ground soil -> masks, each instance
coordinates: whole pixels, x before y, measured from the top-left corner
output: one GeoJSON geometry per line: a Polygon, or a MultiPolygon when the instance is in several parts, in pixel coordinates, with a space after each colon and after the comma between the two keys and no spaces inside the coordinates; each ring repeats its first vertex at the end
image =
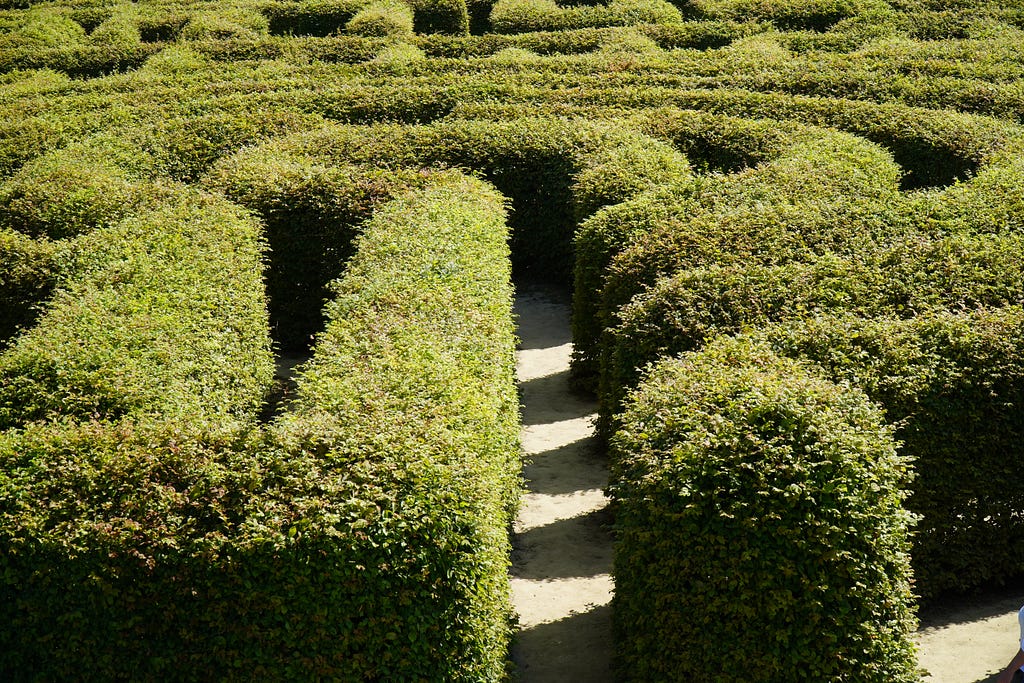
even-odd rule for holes
{"type": "MultiPolygon", "coordinates": [[[[596,408],[592,400],[570,391],[567,368],[571,353],[570,308],[566,295],[551,290],[523,289],[515,302],[521,340],[517,366],[523,417],[522,440],[528,491],[524,494],[520,514],[514,525],[512,583],[513,599],[521,627],[512,653],[521,683],[604,683],[612,680],[610,610],[612,590],[610,521],[602,489],[607,481],[606,462],[592,440],[592,419],[596,408]]],[[[931,672],[926,683],[990,683],[1016,652],[1018,632],[1016,612],[1024,602],[1024,584],[944,601],[921,612],[921,627],[917,634],[920,665],[931,672]]]]}

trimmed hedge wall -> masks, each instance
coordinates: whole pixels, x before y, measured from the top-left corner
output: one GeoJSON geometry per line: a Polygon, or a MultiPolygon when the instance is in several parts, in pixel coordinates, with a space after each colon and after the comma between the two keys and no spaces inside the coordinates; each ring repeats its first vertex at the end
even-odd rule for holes
{"type": "Polygon", "coordinates": [[[339,613],[366,616],[346,627],[336,647],[346,662],[337,670],[347,679],[484,681],[502,679],[509,640],[508,533],[519,495],[518,398],[515,390],[511,284],[502,197],[478,181],[453,177],[450,181],[412,193],[381,207],[358,239],[359,248],[327,309],[327,328],[317,339],[314,358],[300,375],[298,402],[279,426],[285,442],[323,453],[324,466],[353,481],[361,509],[343,525],[347,562],[338,563],[339,613]]]}
{"type": "Polygon", "coordinates": [[[512,249],[516,271],[527,276],[566,282],[572,260],[571,237],[579,218],[607,203],[618,202],[648,188],[690,176],[687,160],[665,144],[612,123],[552,118],[536,118],[509,122],[450,120],[416,127],[387,125],[372,127],[329,126],[245,153],[260,156],[277,151],[307,156],[317,164],[375,164],[389,168],[443,166],[469,167],[481,173],[512,201],[512,249]]]}
{"type": "Polygon", "coordinates": [[[0,631],[0,670],[6,679],[278,679],[497,681],[503,679],[510,626],[507,590],[508,528],[518,491],[517,397],[514,386],[511,304],[503,199],[478,181],[451,176],[382,207],[368,224],[346,276],[339,280],[313,360],[299,377],[299,396],[289,412],[263,431],[213,418],[219,408],[194,401],[187,420],[131,416],[114,422],[91,419],[28,424],[0,435],[0,617],[10,626],[0,631]]]}
{"type": "Polygon", "coordinates": [[[927,600],[949,590],[962,590],[1021,574],[1024,564],[1014,549],[1024,538],[1018,515],[1024,501],[1024,487],[1015,475],[1024,456],[1024,346],[1024,311],[1017,305],[966,313],[937,312],[909,320],[866,320],[852,316],[816,318],[767,328],[763,334],[781,354],[811,359],[822,366],[830,378],[858,386],[885,409],[888,422],[897,425],[896,438],[902,442],[901,455],[915,462],[916,476],[907,506],[921,517],[914,539],[913,560],[917,593],[927,600]]]}
{"type": "Polygon", "coordinates": [[[623,426],[611,443],[612,480],[609,489],[616,511],[614,623],[618,674],[624,681],[741,680],[919,681],[911,637],[914,627],[908,555],[910,517],[901,506],[909,474],[908,462],[897,455],[891,428],[884,425],[881,411],[855,388],[822,380],[808,365],[775,356],[764,345],[731,341],[654,366],[624,412],[623,426]]]}
{"type": "Polygon", "coordinates": [[[618,310],[615,325],[607,331],[599,385],[602,415],[609,421],[628,390],[636,384],[640,369],[660,357],[696,349],[718,334],[732,334],[772,322],[799,319],[831,311],[849,311],[868,317],[908,318],[934,310],[969,310],[1024,302],[1024,234],[957,236],[937,240],[915,239],[898,242],[881,253],[855,259],[827,256],[808,263],[790,263],[782,265],[732,264],[686,270],[663,279],[618,310]]]}
{"type": "Polygon", "coordinates": [[[54,244],[47,240],[34,240],[20,233],[5,228],[0,230],[0,350],[6,348],[10,338],[20,330],[32,326],[38,315],[38,306],[51,294],[59,269],[59,261],[54,244]]]}
{"type": "Polygon", "coordinates": [[[244,153],[227,159],[215,166],[204,180],[205,185],[256,213],[265,225],[265,236],[270,248],[269,265],[265,274],[273,339],[285,351],[309,348],[314,333],[323,327],[323,302],[329,298],[328,283],[340,276],[353,252],[353,241],[363,223],[380,204],[402,190],[430,182],[431,174],[417,170],[385,170],[362,166],[325,166],[312,163],[306,158],[286,153],[262,150],[256,153],[244,153]]]}
{"type": "Polygon", "coordinates": [[[490,26],[495,33],[510,34],[540,31],[557,31],[596,27],[625,26],[636,24],[682,24],[682,18],[678,9],[665,0],[611,0],[607,5],[585,5],[566,7],[559,7],[554,0],[497,0],[491,9],[490,26]]]}
{"type": "Polygon", "coordinates": [[[95,231],[76,242],[74,255],[37,324],[0,357],[0,428],[9,429],[32,422],[62,419],[97,420],[150,416],[191,420],[204,413],[206,419],[252,419],[262,402],[273,371],[266,335],[261,261],[264,249],[258,226],[250,217],[224,201],[181,190],[167,205],[146,211],[111,228],[95,231]]]}
{"type": "Polygon", "coordinates": [[[574,298],[574,374],[582,383],[592,383],[600,362],[602,330],[612,325],[615,311],[664,274],[695,267],[732,262],[780,262],[811,259],[824,252],[855,253],[873,249],[877,239],[888,240],[907,227],[893,224],[886,206],[896,200],[899,171],[885,151],[852,136],[813,127],[745,123],[699,114],[673,113],[673,133],[699,141],[712,141],[714,129],[723,133],[720,151],[704,150],[703,157],[723,166],[763,160],[756,168],[725,176],[707,176],[680,192],[639,197],[628,204],[610,207],[582,225],[574,240],[578,251],[574,298]]]}

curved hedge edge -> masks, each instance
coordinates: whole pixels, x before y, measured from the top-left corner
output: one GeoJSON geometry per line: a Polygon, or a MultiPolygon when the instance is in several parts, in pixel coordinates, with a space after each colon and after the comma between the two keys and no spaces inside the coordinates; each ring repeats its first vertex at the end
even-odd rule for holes
{"type": "Polygon", "coordinates": [[[24,333],[0,358],[0,425],[6,429],[32,421],[70,417],[83,420],[151,415],[196,420],[235,418],[253,420],[269,386],[273,370],[266,324],[266,305],[262,281],[263,242],[257,222],[228,202],[182,189],[163,204],[115,225],[80,237],[74,246],[73,257],[36,325],[24,333]]]}
{"type": "Polygon", "coordinates": [[[574,295],[574,376],[592,385],[599,372],[603,330],[613,325],[615,311],[666,272],[725,261],[785,261],[831,249],[839,252],[868,247],[873,239],[888,238],[886,207],[897,200],[898,168],[881,148],[848,134],[810,126],[758,124],[697,112],[671,111],[647,124],[650,134],[675,141],[678,146],[716,144],[722,152],[703,151],[702,155],[718,164],[761,162],[755,167],[734,174],[705,176],[684,191],[643,198],[627,207],[610,209],[577,233],[576,289],[574,295]]]}
{"type": "Polygon", "coordinates": [[[604,341],[610,347],[601,360],[599,394],[603,420],[611,420],[627,391],[635,385],[641,368],[658,358],[696,349],[718,334],[731,334],[770,323],[844,311],[867,317],[885,316],[907,318],[942,310],[973,310],[983,307],[996,307],[1024,301],[1024,234],[1001,235],[957,235],[932,241],[919,236],[899,241],[877,254],[848,259],[829,255],[807,263],[775,265],[728,264],[687,270],[662,279],[618,310],[615,327],[610,327],[604,341]]]}
{"type": "Polygon", "coordinates": [[[514,269],[523,276],[566,282],[570,277],[572,258],[571,237],[576,227],[576,215],[596,210],[606,202],[622,201],[647,188],[690,176],[685,159],[668,146],[614,122],[592,122],[552,117],[538,117],[520,121],[444,120],[421,126],[382,124],[361,127],[340,125],[327,126],[271,143],[267,148],[306,157],[318,164],[368,164],[389,168],[460,167],[480,173],[512,200],[512,249],[514,269]]]}
{"type": "Polygon", "coordinates": [[[649,0],[645,3],[634,0],[613,0],[603,5],[580,5],[560,8],[553,0],[497,0],[491,8],[489,20],[492,31],[499,34],[511,34],[541,31],[554,31],[615,26],[628,26],[634,24],[682,24],[682,16],[677,8],[665,0],[649,0]]]}
{"type": "Polygon", "coordinates": [[[626,681],[743,679],[756,670],[763,679],[918,681],[912,636],[915,625],[908,553],[910,516],[901,506],[909,474],[907,461],[897,456],[891,429],[883,424],[882,413],[860,390],[822,380],[809,366],[773,355],[764,345],[728,340],[713,347],[653,366],[631,399],[611,445],[612,479],[609,492],[616,507],[614,623],[618,674],[626,681]]]}
{"type": "Polygon", "coordinates": [[[433,173],[417,169],[380,169],[368,165],[318,164],[306,157],[270,146],[244,150],[217,163],[201,182],[206,188],[219,192],[257,215],[263,222],[270,253],[265,277],[273,339],[286,352],[309,349],[314,333],[323,327],[323,302],[329,299],[328,283],[340,276],[353,252],[353,239],[376,208],[399,193],[431,182],[433,173]]]}

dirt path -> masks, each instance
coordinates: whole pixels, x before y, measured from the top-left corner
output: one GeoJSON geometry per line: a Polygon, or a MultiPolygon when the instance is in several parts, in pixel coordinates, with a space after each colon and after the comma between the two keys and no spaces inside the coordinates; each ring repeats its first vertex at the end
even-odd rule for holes
{"type": "Polygon", "coordinates": [[[516,299],[520,342],[517,367],[524,424],[521,437],[527,463],[523,471],[529,485],[514,527],[512,581],[513,601],[519,616],[520,630],[513,654],[522,683],[566,682],[597,683],[611,682],[610,657],[612,649],[609,605],[612,593],[611,566],[611,538],[607,525],[607,501],[601,490],[608,483],[604,460],[594,452],[592,422],[596,404],[569,391],[568,368],[571,351],[568,299],[548,291],[524,291],[516,299]]]}
{"type": "Polygon", "coordinates": [[[1024,585],[1016,583],[1006,588],[967,598],[952,600],[924,611],[920,614],[921,626],[917,634],[920,665],[932,674],[924,680],[928,683],[994,683],[996,675],[1010,660],[1017,651],[1019,630],[1016,613],[1024,603],[1024,585]]]}
{"type": "MultiPolygon", "coordinates": [[[[594,403],[569,391],[567,377],[571,352],[570,307],[566,297],[549,291],[522,291],[515,302],[521,341],[517,371],[522,397],[524,426],[521,437],[528,463],[524,469],[529,489],[515,525],[512,578],[513,600],[520,619],[520,633],[513,654],[522,683],[605,683],[611,681],[610,661],[611,540],[603,490],[608,473],[591,440],[594,403]]],[[[931,673],[925,683],[993,683],[998,672],[1016,652],[1018,632],[1016,612],[1024,602],[1024,582],[1007,588],[933,607],[921,614],[921,628],[917,634],[920,665],[931,673]]]]}

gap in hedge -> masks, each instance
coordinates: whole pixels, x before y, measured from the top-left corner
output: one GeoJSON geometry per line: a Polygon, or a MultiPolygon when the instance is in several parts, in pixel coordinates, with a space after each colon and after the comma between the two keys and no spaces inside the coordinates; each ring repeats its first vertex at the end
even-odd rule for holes
{"type": "Polygon", "coordinates": [[[935,189],[949,186],[968,179],[978,171],[979,165],[977,161],[961,157],[951,150],[930,144],[923,140],[909,140],[891,144],[882,144],[889,148],[895,160],[906,172],[900,182],[900,190],[907,191],[926,189],[935,189]]]}

